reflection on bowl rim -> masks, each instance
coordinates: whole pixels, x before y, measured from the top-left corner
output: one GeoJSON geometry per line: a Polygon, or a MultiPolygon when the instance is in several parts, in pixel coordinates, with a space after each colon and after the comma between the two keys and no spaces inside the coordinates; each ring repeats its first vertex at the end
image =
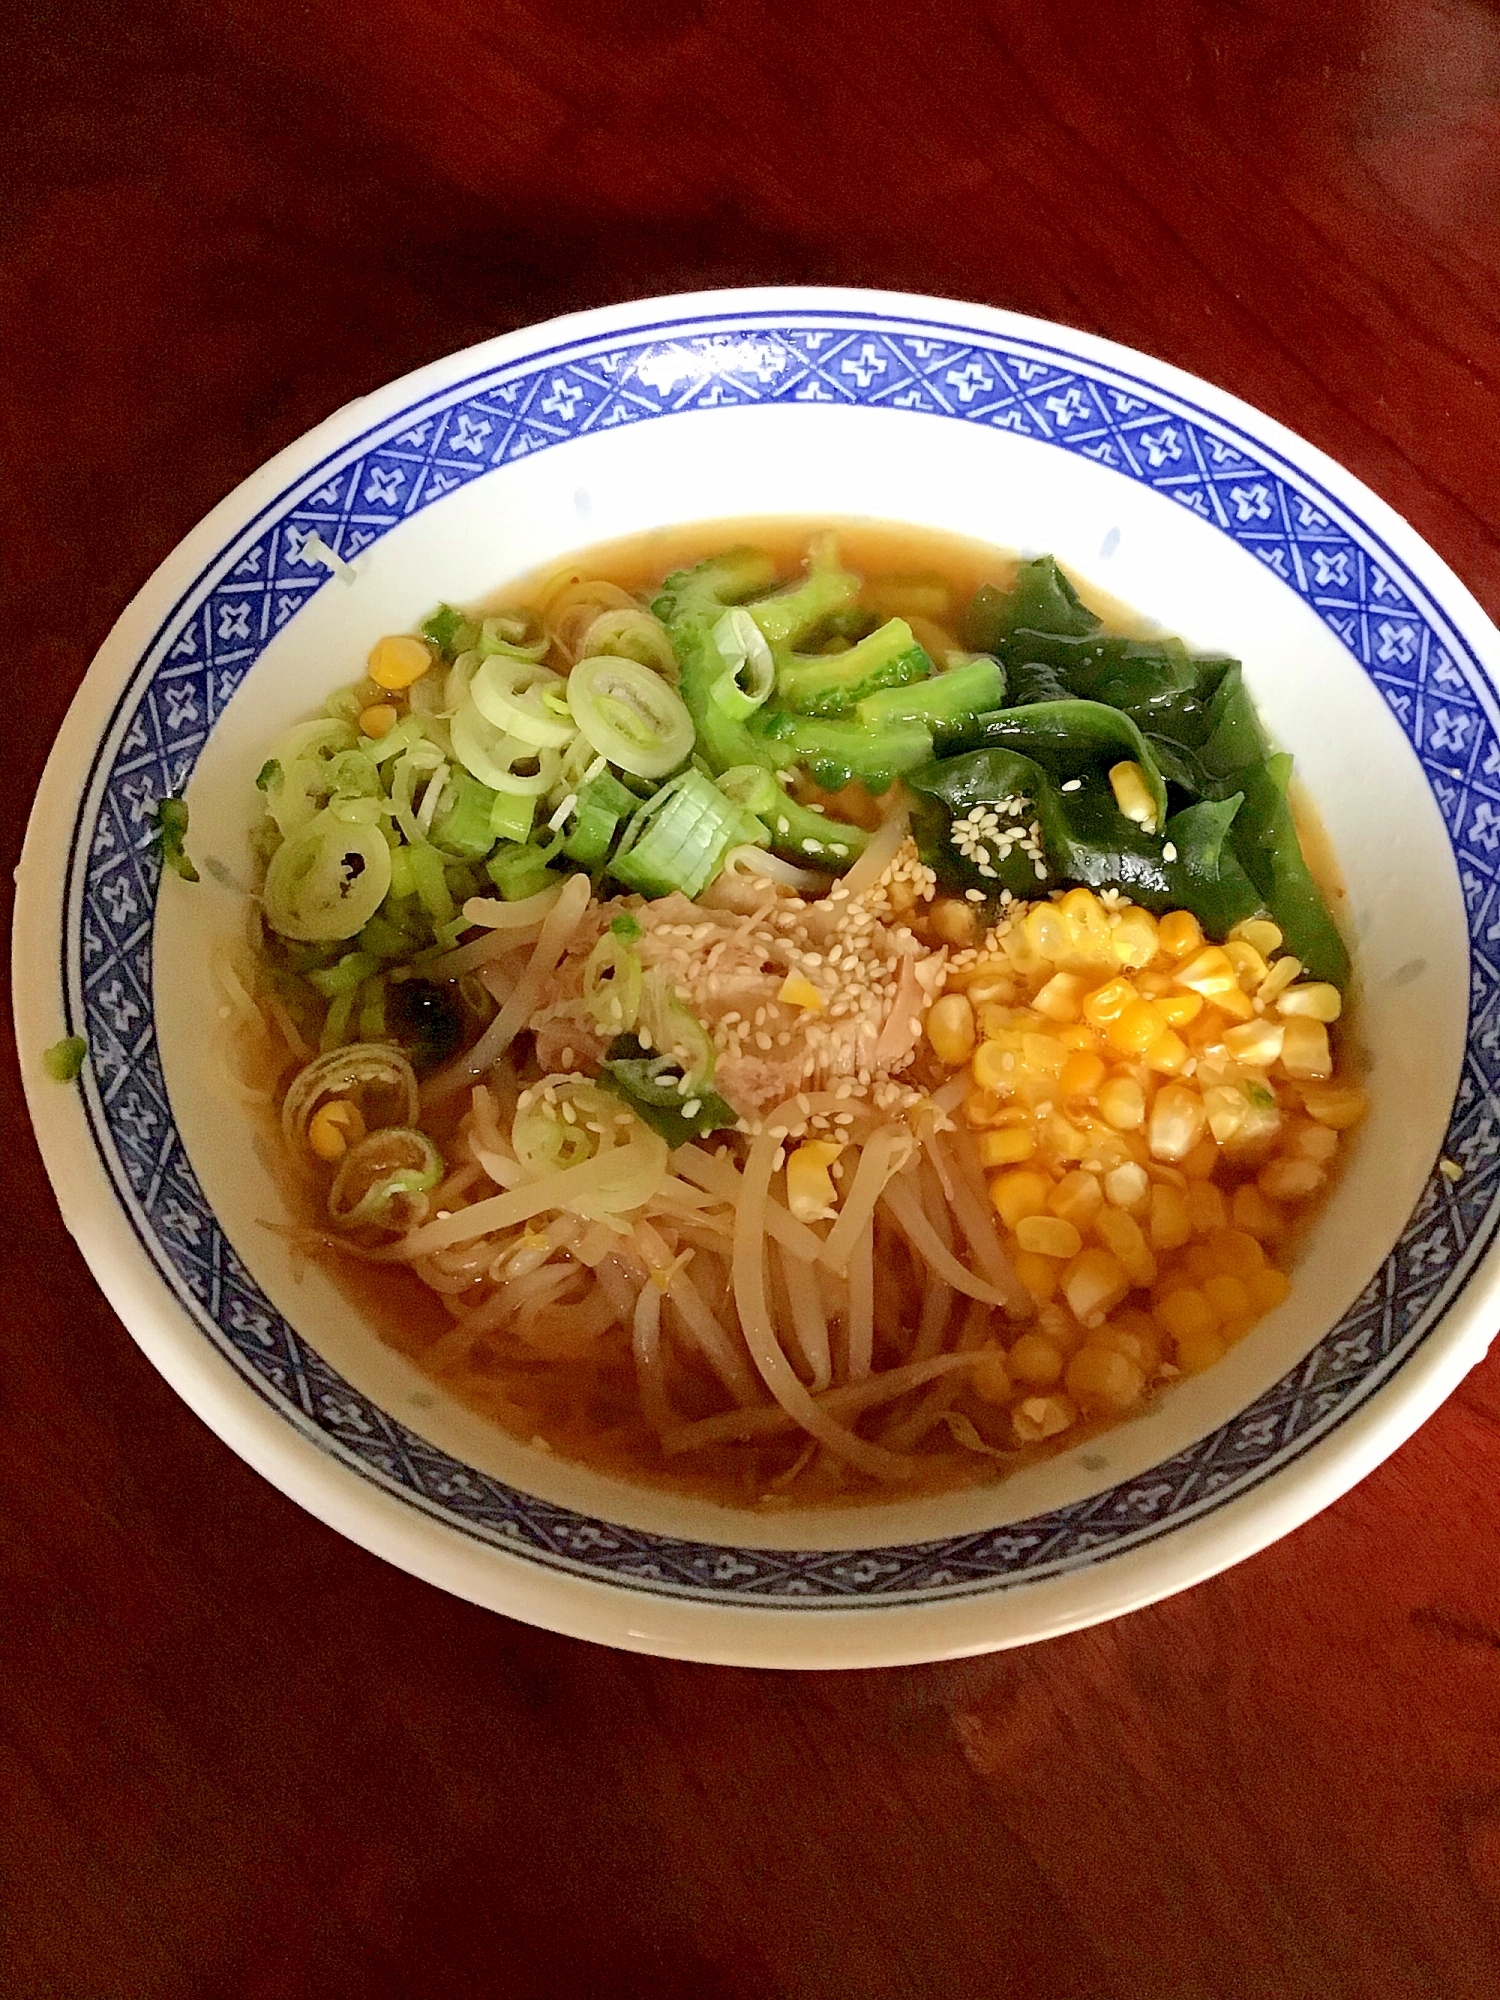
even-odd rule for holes
{"type": "Polygon", "coordinates": [[[1412,1430],[1483,1351],[1490,1277],[1474,1277],[1500,1221],[1490,1130],[1494,1088],[1475,1041],[1493,995],[1487,969],[1475,961],[1467,1063],[1476,1087],[1457,1101],[1445,1149],[1476,1168],[1455,1187],[1436,1177],[1373,1285],[1296,1370],[1214,1434],[1136,1481],[997,1532],[864,1550],[788,1551],[694,1543],[594,1520],[519,1492],[436,1451],[345,1384],[273,1309],[218,1229],[174,1130],[153,1033],[151,950],[155,865],[142,827],[142,801],[183,785],[216,717],[271,634],[331,578],[302,544],[312,529],[346,559],[459,483],[607,423],[642,423],[725,400],[837,399],[1015,427],[1191,505],[1280,573],[1380,682],[1437,795],[1478,922],[1494,869],[1482,839],[1496,823],[1422,734],[1420,690],[1431,681],[1474,717],[1468,772],[1488,745],[1499,763],[1480,609],[1411,530],[1330,461],[1243,405],[1164,365],[1071,331],[975,307],[891,295],[800,290],[648,301],[531,329],[437,364],[341,413],[253,477],[190,536],[126,615],[105,650],[136,661],[102,728],[75,703],[39,795],[18,896],[16,986],[22,1046],[57,1020],[56,974],[40,975],[26,941],[63,924],[61,1001],[67,1033],[86,1033],[93,1057],[76,1103],[114,1200],[107,1217],[74,1201],[78,1131],[63,1139],[59,1106],[31,1088],[33,1115],[68,1220],[131,1332],[196,1409],[276,1483],[356,1539],[447,1587],[561,1629],[688,1656],[808,1664],[931,1657],[1005,1642],[985,1629],[984,1602],[1070,1577],[1079,1588],[1037,1603],[1032,1636],[1130,1607],[1239,1559],[1327,1503],[1412,1430]],[[1277,1501],[1223,1534],[1224,1511],[1276,1475],[1277,1501]],[[967,1601],[972,1611],[934,1639],[904,1613],[967,1601]],[[1399,1367],[1410,1377],[1399,1412],[1377,1412],[1371,1401],[1399,1367]],[[204,1340],[193,1355],[159,1293],[164,1283],[204,1340]],[[252,1395],[227,1396],[214,1356],[229,1360],[252,1395]],[[800,1632],[817,1611],[840,1612],[840,1635],[800,1632]],[[1416,1255],[1434,1230],[1445,1232],[1446,1263],[1416,1255]],[[1172,1559],[1130,1563],[1170,1534],[1172,1559]],[[50,846],[66,823],[65,884],[50,846]],[[444,1546],[430,1522],[481,1547],[444,1546]],[[1351,1431],[1332,1454],[1317,1447],[1343,1425],[1351,1431]]]}

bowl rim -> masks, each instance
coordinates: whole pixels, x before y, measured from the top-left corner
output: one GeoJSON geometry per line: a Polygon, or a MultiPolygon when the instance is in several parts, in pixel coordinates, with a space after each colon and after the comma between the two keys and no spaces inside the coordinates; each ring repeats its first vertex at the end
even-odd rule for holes
{"type": "Polygon", "coordinates": [[[1500,639],[1471,594],[1403,519],[1333,460],[1239,399],[1169,365],[1099,337],[997,309],[916,295],[819,287],[771,287],[668,296],[595,309],[518,330],[438,360],[344,406],[252,473],[182,539],[117,619],[72,703],[39,786],[17,878],[12,967],[17,1033],[29,1109],[65,1221],[132,1337],[200,1417],[270,1482],[356,1543],[457,1594],[553,1629],[634,1649],[736,1664],[815,1666],[892,1664],[960,1655],[1038,1639],[1135,1608],[1204,1578],[1268,1545],[1349,1488],[1423,1422],[1488,1348],[1500,1291],[1500,1263],[1489,1239],[1460,1292],[1421,1340],[1341,1423],[1210,1513],[1172,1524],[1154,1540],[1074,1570],[936,1602],[829,1602],[797,1609],[671,1595],[545,1566],[465,1533],[351,1472],[311,1424],[297,1424],[217,1351],[159,1274],[121,1208],[88,1132],[79,1094],[42,1083],[23,1053],[55,1040],[64,1017],[65,975],[56,948],[78,911],[63,908],[63,866],[80,797],[79,770],[93,772],[117,710],[141,670],[144,649],[210,562],[246,536],[294,482],[433,395],[452,396],[498,368],[540,363],[592,339],[647,336],[728,319],[870,316],[1028,342],[1139,382],[1247,435],[1259,455],[1324,488],[1420,587],[1431,619],[1456,631],[1485,678],[1492,726],[1500,639]]]}

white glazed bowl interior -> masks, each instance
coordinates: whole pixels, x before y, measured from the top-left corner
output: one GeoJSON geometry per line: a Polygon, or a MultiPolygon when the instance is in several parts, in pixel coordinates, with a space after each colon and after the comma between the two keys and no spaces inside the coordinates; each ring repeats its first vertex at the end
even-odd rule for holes
{"type": "Polygon", "coordinates": [[[17,975],[23,1034],[47,1039],[104,1004],[88,932],[111,914],[84,883],[73,821],[140,847],[126,811],[131,730],[141,737],[142,800],[171,772],[174,707],[202,884],[169,880],[129,952],[151,952],[150,1000],[180,1164],[191,1163],[177,1230],[118,1152],[122,1092],[163,1113],[130,1074],[130,978],[117,1065],[89,1077],[82,1115],[34,1091],[39,1128],[70,1222],[134,1333],[216,1428],[272,1477],[363,1542],[466,1594],[562,1628],[672,1652],[783,1663],[918,1657],[1017,1641],[1137,1603],[1248,1552],[1331,1496],[1412,1426],[1476,1352],[1475,1323],[1401,1387],[1397,1372],[1463,1285],[1489,1218],[1438,1235],[1425,1294],[1391,1255],[1414,1213],[1454,1199],[1432,1173],[1453,1116],[1470,1017],[1470,925],[1442,782],[1467,786],[1492,703],[1475,651],[1494,635],[1434,556],[1345,474],[1232,400],[1106,344],[979,309],[858,294],[786,293],[661,302],[588,315],[456,357],[339,415],[226,503],[147,590],[104,650],[55,756],[27,852],[16,949],[43,952],[17,975]],[[1303,1254],[1290,1300],[1213,1370],[1177,1387],[1147,1414],[990,1489],[841,1510],[762,1516],[613,1481],[513,1439],[464,1410],[375,1337],[324,1274],[301,1273],[263,1219],[282,1213],[276,1186],[225,1101],[210,948],[239,927],[256,773],[276,732],[358,673],[374,639],[588,544],[675,523],[777,514],[904,520],[1026,553],[1045,551],[1194,646],[1238,655],[1272,734],[1295,756],[1347,880],[1373,1111],[1303,1254]],[[538,1499],[546,1531],[527,1535],[469,1503],[501,1486],[538,1499]],[[217,1230],[252,1284],[193,1283],[194,1260],[217,1230]],[[356,565],[348,586],[298,549],[310,525],[356,565]],[[903,370],[911,394],[877,399],[882,376],[903,370]],[[653,1538],[702,1552],[675,1567],[653,1538]],[[1343,1376],[1326,1336],[1347,1322],[1343,1376]],[[1010,391],[987,422],[972,405],[1010,391]],[[56,987],[59,925],[68,982],[56,987]]]}

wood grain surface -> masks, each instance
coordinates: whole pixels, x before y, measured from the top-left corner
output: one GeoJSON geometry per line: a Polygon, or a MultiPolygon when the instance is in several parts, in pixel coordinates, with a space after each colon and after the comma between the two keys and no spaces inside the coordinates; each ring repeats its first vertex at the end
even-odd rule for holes
{"type": "MultiPolygon", "coordinates": [[[[352,1995],[661,1996],[661,2000],[948,2000],[949,1996],[1170,2000],[1481,2000],[1500,1991],[1500,1364],[1480,1368],[1417,1437],[1348,1498],[1278,1547],[1195,1592],[1104,1629],[965,1665],[815,1678],[657,1664],[550,1637],[449,1599],[345,1544],[258,1480],[172,1397],[104,1306],[58,1218],[25,1120],[12,1048],[0,1073],[0,1994],[7,2000],[341,2000],[352,1995]]],[[[1500,9],[1487,0],[954,0],[942,5],[750,0],[199,0],[13,0],[0,21],[0,527],[5,795],[2,896],[47,747],[96,643],[153,566],[232,483],[337,405],[430,357],[563,309],[706,284],[825,279],[947,293],[1038,313],[1139,345],[1249,398],[1355,469],[1500,610],[1500,9]]]]}

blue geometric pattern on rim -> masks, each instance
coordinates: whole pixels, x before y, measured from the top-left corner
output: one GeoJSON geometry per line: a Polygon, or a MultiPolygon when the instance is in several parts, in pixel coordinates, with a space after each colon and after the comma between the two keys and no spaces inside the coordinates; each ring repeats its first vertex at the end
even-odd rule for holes
{"type": "Polygon", "coordinates": [[[101,1157],[142,1242],[209,1336],[283,1415],[350,1466],[423,1511],[520,1556],[635,1589],[797,1606],[924,1600],[1003,1587],[1108,1558],[1244,1492],[1352,1413],[1414,1348],[1467,1278],[1496,1228],[1500,1170],[1500,749],[1479,664],[1421,608],[1421,592],[1377,538],[1313,483],[1224,421],[1111,368],[1032,341],[853,312],[715,316],[538,355],[431,398],[352,446],[266,511],[259,536],[217,575],[211,568],[160,631],[118,713],[114,758],[75,830],[69,889],[83,866],[80,931],[64,940],[70,1011],[88,1037],[94,1063],[85,1098],[101,1157]],[[1323,618],[1377,684],[1420,759],[1452,839],[1470,922],[1472,981],[1469,1040],[1445,1150],[1466,1169],[1457,1188],[1434,1176],[1389,1260],[1336,1329],[1246,1412],[1149,1473],[1064,1509],[995,1531],[908,1546],[807,1553],[704,1545],[623,1528],[538,1500],[454,1460],[391,1419],[335,1373],[269,1304],[216,1224],[175,1130],[154,1035],[151,955],[157,869],[146,824],[151,801],[183,785],[216,720],[267,640],[329,579],[304,546],[311,533],[348,559],[403,519],[484,473],[591,431],[716,407],[765,402],[826,402],[913,411],[1009,430],[1097,461],[1193,510],[1264,562],[1323,618]]]}

